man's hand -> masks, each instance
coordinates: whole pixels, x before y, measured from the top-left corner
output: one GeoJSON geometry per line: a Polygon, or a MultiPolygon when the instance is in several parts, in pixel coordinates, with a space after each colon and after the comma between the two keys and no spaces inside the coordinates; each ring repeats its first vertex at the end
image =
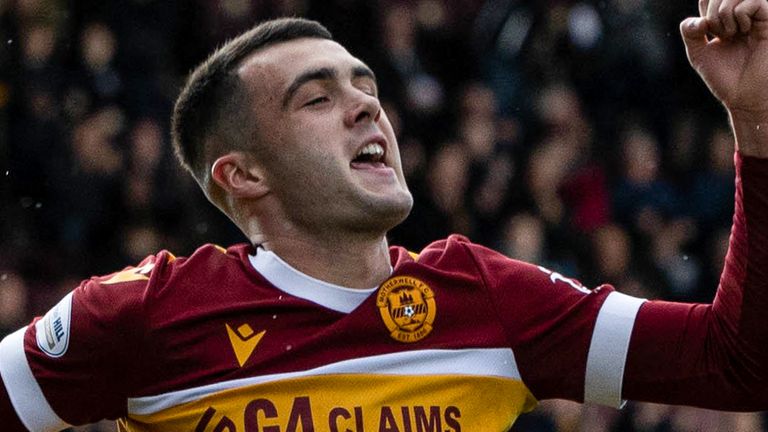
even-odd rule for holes
{"type": "Polygon", "coordinates": [[[738,150],[743,154],[768,158],[768,0],[699,0],[700,17],[686,19],[680,25],[689,61],[706,83],[711,91],[728,109],[736,136],[738,150]]]}

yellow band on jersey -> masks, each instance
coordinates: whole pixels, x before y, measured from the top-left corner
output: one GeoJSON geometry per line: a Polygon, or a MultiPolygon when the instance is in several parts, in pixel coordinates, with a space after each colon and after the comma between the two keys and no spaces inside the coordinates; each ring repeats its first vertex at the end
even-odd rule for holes
{"type": "Polygon", "coordinates": [[[416,376],[390,375],[339,374],[296,378],[270,382],[213,393],[195,401],[168,408],[150,415],[133,415],[119,422],[120,430],[134,432],[165,431],[224,432],[460,432],[475,432],[507,430],[519,414],[532,410],[537,403],[522,382],[513,379],[492,377],[441,375],[416,376]]]}

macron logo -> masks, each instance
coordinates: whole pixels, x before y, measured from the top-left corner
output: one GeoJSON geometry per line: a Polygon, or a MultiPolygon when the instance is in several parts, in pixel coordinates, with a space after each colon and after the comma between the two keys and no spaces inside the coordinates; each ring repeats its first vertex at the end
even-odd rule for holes
{"type": "Polygon", "coordinates": [[[245,364],[266,332],[266,329],[257,334],[254,331],[247,323],[240,326],[235,330],[228,324],[225,324],[231,345],[236,356],[238,362],[241,368],[245,364]]]}
{"type": "Polygon", "coordinates": [[[36,338],[37,344],[41,351],[51,357],[57,358],[63,356],[66,352],[68,347],[70,332],[71,315],[72,299],[73,293],[69,293],[41,319],[37,321],[35,325],[36,331],[36,338]]]}

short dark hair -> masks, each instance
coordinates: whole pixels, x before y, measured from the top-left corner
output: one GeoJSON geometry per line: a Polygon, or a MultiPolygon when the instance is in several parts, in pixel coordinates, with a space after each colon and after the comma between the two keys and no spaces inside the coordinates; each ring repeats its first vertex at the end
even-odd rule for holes
{"type": "Polygon", "coordinates": [[[172,120],[171,133],[175,152],[182,165],[192,174],[201,185],[205,186],[209,175],[208,166],[219,153],[231,149],[245,149],[243,136],[252,136],[253,120],[248,109],[248,97],[235,70],[243,60],[255,51],[277,43],[303,38],[333,39],[331,33],[318,22],[299,18],[281,18],[262,23],[222,45],[191,73],[175,104],[172,120]],[[215,136],[216,146],[209,144],[215,136]]]}

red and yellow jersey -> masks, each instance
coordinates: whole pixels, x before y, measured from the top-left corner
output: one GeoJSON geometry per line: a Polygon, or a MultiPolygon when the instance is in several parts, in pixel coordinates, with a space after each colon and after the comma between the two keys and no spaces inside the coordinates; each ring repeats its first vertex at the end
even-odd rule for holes
{"type": "Polygon", "coordinates": [[[737,156],[736,208],[729,250],[715,300],[711,305],[645,301],[618,293],[607,285],[588,291],[577,282],[547,269],[515,261],[456,235],[431,245],[417,255],[395,246],[390,249],[392,273],[380,286],[365,290],[337,287],[300,273],[271,252],[242,245],[226,249],[206,245],[187,258],[176,258],[163,251],[133,268],[84,282],[44,316],[0,342],[0,421],[13,421],[11,409],[29,431],[53,431],[106,418],[117,419],[122,431],[201,432],[502,432],[541,399],[558,398],[620,406],[623,398],[731,410],[768,410],[768,266],[768,160],[737,156]]]}
{"type": "Polygon", "coordinates": [[[164,251],[135,267],[84,282],[47,314],[3,341],[0,358],[14,360],[2,375],[19,416],[31,430],[52,430],[107,418],[115,418],[123,431],[283,431],[373,432],[506,431],[519,414],[535,407],[538,395],[551,393],[616,405],[620,402],[621,375],[602,376],[594,371],[622,368],[635,314],[642,301],[616,293],[608,286],[589,292],[577,282],[543,268],[517,262],[456,236],[432,245],[417,255],[397,247],[391,248],[392,274],[381,286],[363,291],[331,285],[298,272],[271,252],[242,245],[226,249],[205,245],[188,258],[176,258],[164,251]],[[627,319],[610,318],[600,327],[607,311],[627,319]]]}

